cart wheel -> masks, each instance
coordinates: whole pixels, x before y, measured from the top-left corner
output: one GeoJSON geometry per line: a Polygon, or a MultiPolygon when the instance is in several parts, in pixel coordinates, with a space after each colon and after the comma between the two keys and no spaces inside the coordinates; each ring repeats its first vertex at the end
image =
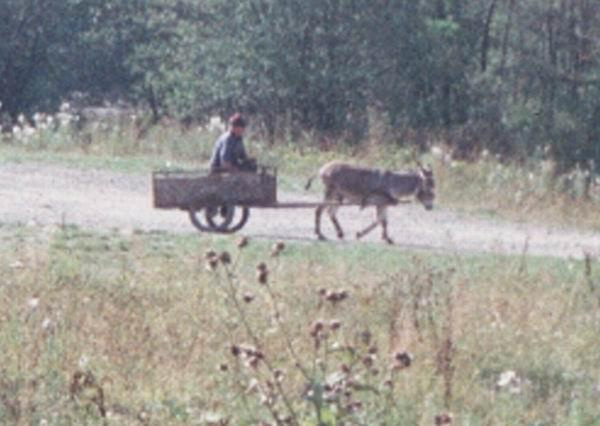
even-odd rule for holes
{"type": "Polygon", "coordinates": [[[202,211],[202,209],[197,210],[193,209],[189,209],[189,215],[190,219],[195,228],[202,232],[215,232],[213,228],[208,224],[208,222],[204,220],[206,213],[202,211]]]}
{"type": "Polygon", "coordinates": [[[235,206],[224,205],[217,207],[206,207],[203,212],[202,209],[189,209],[189,215],[192,223],[200,232],[221,233],[234,233],[243,227],[249,218],[249,207],[242,207],[238,210],[235,206]]]}
{"type": "Polygon", "coordinates": [[[209,226],[213,232],[224,233],[233,233],[241,229],[247,221],[249,217],[249,207],[240,207],[236,209],[236,206],[227,205],[223,205],[218,207],[208,208],[205,211],[205,218],[209,226]]]}

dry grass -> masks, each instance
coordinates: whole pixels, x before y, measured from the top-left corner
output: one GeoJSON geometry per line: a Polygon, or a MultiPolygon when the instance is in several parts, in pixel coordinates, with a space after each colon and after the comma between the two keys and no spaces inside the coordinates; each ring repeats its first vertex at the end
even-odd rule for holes
{"type": "Polygon", "coordinates": [[[303,425],[378,424],[505,424],[594,425],[600,422],[596,409],[600,396],[600,337],[600,267],[594,259],[582,262],[519,258],[410,255],[378,246],[278,245],[252,241],[240,248],[233,239],[134,233],[130,235],[88,233],[75,228],[43,229],[0,226],[0,279],[0,424],[299,424],[303,425]]]}

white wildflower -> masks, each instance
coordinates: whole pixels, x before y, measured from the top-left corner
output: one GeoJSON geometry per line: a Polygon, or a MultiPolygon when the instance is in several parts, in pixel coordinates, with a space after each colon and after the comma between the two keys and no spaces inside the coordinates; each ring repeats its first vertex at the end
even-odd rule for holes
{"type": "Polygon", "coordinates": [[[431,148],[431,154],[436,157],[442,157],[444,153],[443,149],[440,147],[436,145],[431,148]]]}
{"type": "Polygon", "coordinates": [[[13,269],[23,269],[24,267],[24,266],[23,262],[19,261],[15,261],[10,264],[10,268],[13,269]]]}
{"type": "Polygon", "coordinates": [[[44,120],[45,122],[45,115],[42,113],[36,112],[33,116],[33,120],[36,126],[37,126],[43,122],[44,120]]]}
{"type": "Polygon", "coordinates": [[[35,297],[28,300],[27,305],[32,309],[34,309],[39,306],[39,298],[35,297]]]}
{"type": "Polygon", "coordinates": [[[56,119],[57,119],[60,126],[68,126],[74,119],[73,115],[70,114],[66,112],[60,112],[56,115],[56,119]]]}
{"type": "Polygon", "coordinates": [[[522,381],[515,371],[511,370],[508,370],[501,373],[497,382],[496,385],[499,389],[503,389],[503,388],[507,389],[509,393],[517,394],[521,392],[521,387],[522,381]]]}
{"type": "Polygon", "coordinates": [[[214,116],[209,119],[209,123],[206,127],[207,130],[211,132],[216,131],[223,131],[225,130],[225,126],[220,117],[216,116],[214,116]]]}
{"type": "Polygon", "coordinates": [[[260,384],[256,378],[252,378],[249,382],[247,387],[246,390],[246,394],[258,393],[260,390],[260,384]]]}
{"type": "Polygon", "coordinates": [[[89,362],[89,359],[86,355],[82,355],[79,360],[78,363],[79,368],[81,369],[85,369],[87,366],[89,362]]]}
{"type": "Polygon", "coordinates": [[[515,371],[509,370],[508,371],[502,372],[500,375],[498,380],[496,384],[499,387],[505,387],[511,383],[511,382],[517,378],[517,375],[515,371]]]}
{"type": "Polygon", "coordinates": [[[35,135],[36,131],[36,129],[30,126],[25,126],[23,129],[23,135],[25,138],[29,138],[35,135]]]}
{"type": "Polygon", "coordinates": [[[42,329],[47,330],[52,324],[52,322],[50,318],[45,318],[42,323],[42,329]]]}

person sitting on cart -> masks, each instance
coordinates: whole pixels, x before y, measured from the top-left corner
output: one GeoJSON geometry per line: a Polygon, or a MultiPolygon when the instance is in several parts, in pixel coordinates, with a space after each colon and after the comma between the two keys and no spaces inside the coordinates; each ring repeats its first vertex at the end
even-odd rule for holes
{"type": "Polygon", "coordinates": [[[255,159],[249,158],[244,147],[243,138],[246,126],[246,120],[239,112],[230,117],[229,122],[229,130],[218,138],[215,144],[210,164],[211,172],[215,173],[222,172],[256,172],[257,168],[255,159]]]}

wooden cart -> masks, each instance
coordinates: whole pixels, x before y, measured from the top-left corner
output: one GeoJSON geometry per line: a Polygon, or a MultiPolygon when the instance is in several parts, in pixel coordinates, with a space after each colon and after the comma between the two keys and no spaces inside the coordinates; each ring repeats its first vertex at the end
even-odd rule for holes
{"type": "Polygon", "coordinates": [[[188,212],[191,222],[199,231],[215,233],[233,233],[241,229],[246,223],[250,214],[250,208],[313,208],[326,205],[341,205],[336,203],[312,202],[286,202],[282,203],[277,201],[277,169],[260,166],[257,173],[211,173],[206,171],[167,170],[152,172],[152,186],[155,208],[164,209],[179,209],[188,212]]]}
{"type": "Polygon", "coordinates": [[[154,207],[161,209],[180,209],[188,212],[192,223],[198,230],[205,232],[228,233],[236,232],[244,226],[249,217],[250,208],[260,206],[266,207],[276,204],[276,169],[261,167],[257,173],[212,173],[205,171],[157,171],[152,173],[152,183],[154,202],[154,207]]]}

